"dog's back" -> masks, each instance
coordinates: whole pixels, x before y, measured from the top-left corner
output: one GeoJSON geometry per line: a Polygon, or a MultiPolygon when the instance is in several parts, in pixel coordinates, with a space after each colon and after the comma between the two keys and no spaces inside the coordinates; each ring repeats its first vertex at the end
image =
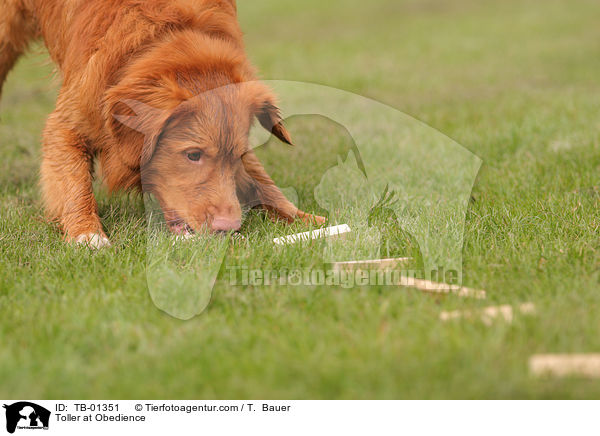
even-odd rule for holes
{"type": "Polygon", "coordinates": [[[115,80],[120,67],[126,63],[125,58],[133,58],[138,51],[151,44],[166,33],[188,28],[201,30],[242,46],[242,34],[236,19],[236,6],[233,0],[0,0],[0,91],[7,75],[32,40],[42,37],[50,55],[62,74],[63,81],[77,80],[83,75],[103,88],[115,80]]]}

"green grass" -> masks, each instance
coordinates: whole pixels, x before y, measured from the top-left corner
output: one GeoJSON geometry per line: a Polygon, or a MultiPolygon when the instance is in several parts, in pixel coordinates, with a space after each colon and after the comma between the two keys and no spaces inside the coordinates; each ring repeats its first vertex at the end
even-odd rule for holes
{"type": "MultiPolygon", "coordinates": [[[[105,227],[115,246],[97,253],[63,244],[57,228],[44,222],[37,184],[40,133],[46,116],[52,109],[57,89],[42,49],[22,60],[6,82],[0,115],[0,397],[21,398],[600,398],[600,382],[577,379],[534,379],[528,374],[527,359],[534,352],[600,352],[600,102],[600,28],[597,23],[600,6],[597,1],[396,1],[292,1],[256,0],[238,4],[249,53],[264,78],[307,81],[340,88],[378,100],[421,120],[458,142],[483,160],[467,211],[463,253],[464,283],[488,290],[487,302],[427,296],[413,290],[389,287],[245,287],[229,285],[227,265],[275,268],[282,266],[322,267],[324,259],[314,245],[275,250],[268,238],[303,228],[286,229],[253,214],[244,227],[250,242],[230,247],[206,312],[188,322],[175,319],[158,310],[150,300],[146,280],[146,222],[142,200],[132,197],[108,198],[99,185],[98,196],[105,227]],[[538,309],[536,316],[516,317],[512,324],[498,322],[489,327],[474,321],[440,322],[439,311],[533,301],[538,309]]],[[[311,194],[323,175],[352,144],[345,129],[323,118],[297,117],[288,122],[298,147],[288,150],[273,140],[260,154],[277,183],[297,189],[302,208],[322,213],[311,194]],[[296,165],[276,165],[284,155],[296,165]]],[[[390,255],[415,254],[414,240],[397,228],[385,229],[383,245],[390,255]]]]}

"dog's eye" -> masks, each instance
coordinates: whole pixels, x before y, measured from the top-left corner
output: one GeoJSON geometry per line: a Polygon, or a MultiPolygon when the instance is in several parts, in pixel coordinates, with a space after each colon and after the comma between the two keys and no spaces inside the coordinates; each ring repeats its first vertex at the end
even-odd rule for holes
{"type": "Polygon", "coordinates": [[[201,158],[203,153],[200,151],[194,150],[196,151],[193,151],[187,152],[187,157],[190,161],[194,162],[198,162],[201,158]]]}

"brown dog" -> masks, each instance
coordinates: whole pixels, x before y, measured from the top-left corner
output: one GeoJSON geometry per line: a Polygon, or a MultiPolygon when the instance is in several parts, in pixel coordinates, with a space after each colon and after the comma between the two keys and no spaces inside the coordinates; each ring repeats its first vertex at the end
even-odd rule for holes
{"type": "Polygon", "coordinates": [[[41,37],[62,74],[62,84],[55,111],[49,116],[43,136],[42,190],[48,214],[62,225],[67,239],[98,247],[109,243],[102,229],[92,188],[94,158],[98,159],[109,190],[138,188],[155,195],[173,232],[187,232],[205,227],[217,231],[237,230],[241,223],[241,205],[260,205],[276,216],[292,222],[296,217],[322,224],[324,218],[305,214],[288,201],[266,173],[248,145],[249,130],[255,118],[281,140],[291,144],[290,135],[283,126],[272,92],[256,80],[255,73],[245,54],[234,0],[0,0],[0,88],[8,73],[31,40],[41,37]]]}

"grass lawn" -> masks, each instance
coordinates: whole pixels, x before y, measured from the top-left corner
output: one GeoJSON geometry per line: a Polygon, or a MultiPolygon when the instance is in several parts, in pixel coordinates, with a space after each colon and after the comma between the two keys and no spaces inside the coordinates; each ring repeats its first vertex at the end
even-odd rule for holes
{"type": "MultiPolygon", "coordinates": [[[[487,291],[487,301],[432,297],[407,288],[386,287],[272,286],[247,287],[230,285],[227,266],[278,268],[282,266],[323,267],[322,252],[303,246],[276,251],[269,242],[271,236],[304,229],[299,225],[288,230],[253,213],[243,226],[250,243],[229,247],[206,312],[186,322],[158,311],[149,296],[146,278],[146,225],[143,201],[133,196],[108,197],[99,184],[97,191],[103,222],[114,246],[96,253],[64,244],[56,227],[45,223],[37,183],[40,158],[40,132],[58,91],[42,48],[23,59],[7,79],[0,110],[0,398],[317,398],[600,398],[600,380],[532,378],[526,365],[532,353],[600,352],[600,33],[598,0],[553,1],[393,0],[294,1],[257,0],[239,2],[239,13],[249,53],[264,78],[304,81],[343,89],[380,101],[420,120],[459,143],[482,160],[466,215],[462,266],[464,283],[487,291]],[[471,309],[493,304],[518,304],[529,300],[537,305],[537,314],[487,326],[477,321],[440,322],[441,310],[471,309]]],[[[322,117],[300,116],[287,122],[297,146],[291,150],[273,140],[259,151],[270,173],[281,187],[294,186],[303,209],[323,214],[312,194],[323,173],[345,155],[351,141],[344,129],[322,117]],[[284,158],[295,165],[277,165],[284,158]]],[[[398,256],[418,253],[410,236],[395,227],[381,234],[384,253],[398,256]]]]}

